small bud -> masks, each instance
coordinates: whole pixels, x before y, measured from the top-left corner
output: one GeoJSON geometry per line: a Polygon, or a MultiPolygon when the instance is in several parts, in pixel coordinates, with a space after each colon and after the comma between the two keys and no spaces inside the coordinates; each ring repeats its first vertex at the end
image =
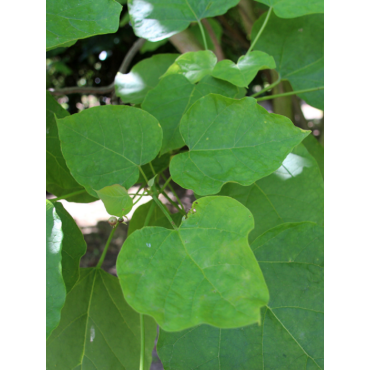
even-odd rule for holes
{"type": "Polygon", "coordinates": [[[123,217],[119,217],[118,220],[119,223],[123,223],[124,221],[123,217]]]}
{"type": "Polygon", "coordinates": [[[108,219],[108,223],[112,226],[115,226],[117,223],[117,218],[113,216],[108,219]]]}

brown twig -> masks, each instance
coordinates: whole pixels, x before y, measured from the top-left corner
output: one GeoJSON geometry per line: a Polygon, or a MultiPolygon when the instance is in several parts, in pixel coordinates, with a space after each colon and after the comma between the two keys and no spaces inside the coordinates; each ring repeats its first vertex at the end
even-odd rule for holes
{"type": "Polygon", "coordinates": [[[202,21],[201,21],[208,32],[211,39],[213,43],[214,47],[214,51],[218,61],[225,59],[225,57],[222,48],[219,43],[217,39],[217,37],[212,27],[208,21],[208,20],[204,18],[202,21]]]}
{"type": "MultiPolygon", "coordinates": [[[[94,94],[94,95],[111,93],[114,89],[114,80],[110,85],[103,87],[68,87],[60,89],[49,89],[50,93],[56,96],[61,95],[65,95],[77,93],[84,94],[94,94]]],[[[140,37],[131,47],[125,56],[121,65],[119,68],[118,72],[122,73],[126,72],[133,58],[143,45],[146,40],[140,37]]]]}
{"type": "Polygon", "coordinates": [[[187,29],[175,35],[174,35],[169,38],[170,42],[177,48],[180,53],[184,53],[192,51],[196,51],[203,50],[202,46],[200,44],[193,34],[194,33],[191,33],[189,29],[187,29]]]}

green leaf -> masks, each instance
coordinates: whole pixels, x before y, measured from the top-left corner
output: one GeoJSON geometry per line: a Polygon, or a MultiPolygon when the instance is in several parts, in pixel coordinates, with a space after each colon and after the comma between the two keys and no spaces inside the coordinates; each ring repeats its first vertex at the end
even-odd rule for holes
{"type": "Polygon", "coordinates": [[[87,247],[82,233],[72,217],[65,209],[61,203],[55,201],[54,206],[62,222],[64,237],[63,235],[62,256],[62,269],[63,279],[66,287],[67,293],[70,291],[79,279],[79,271],[80,259],[86,252],[87,247]]]}
{"type": "MultiPolygon", "coordinates": [[[[55,118],[55,116],[59,119],[70,115],[61,105],[59,105],[50,93],[46,91],[46,190],[50,193],[58,197],[60,197],[84,189],[72,176],[66,164],[61,151],[58,130],[55,118]]],[[[89,202],[97,200],[87,193],[84,193],[67,199],[68,201],[77,202],[89,202]]]]}
{"type": "MultiPolygon", "coordinates": [[[[167,153],[162,155],[158,155],[151,163],[153,167],[156,174],[157,174],[163,171],[169,167],[170,159],[170,155],[171,154],[167,153]]],[[[142,166],[142,169],[145,174],[147,179],[153,177],[153,172],[149,164],[145,164],[147,165],[142,166]]],[[[145,183],[145,180],[141,172],[140,173],[139,178],[137,182],[140,183],[145,183]]]]}
{"type": "MultiPolygon", "coordinates": [[[[293,90],[300,90],[320,87],[324,86],[324,16],[320,14],[309,15],[292,19],[282,19],[272,14],[261,36],[256,43],[255,49],[263,51],[272,56],[276,62],[276,69],[283,80],[287,80],[291,83],[293,90]]],[[[319,91],[304,93],[298,95],[309,104],[320,109],[324,110],[324,89],[319,91]]],[[[252,40],[256,37],[257,33],[261,27],[266,15],[262,15],[255,23],[252,30],[252,40]]]]}
{"type": "Polygon", "coordinates": [[[160,330],[157,349],[165,370],[187,370],[199,368],[206,370],[218,369],[223,370],[235,369],[242,370],[273,370],[277,369],[292,370],[323,369],[323,270],[322,266],[323,248],[323,229],[313,223],[306,222],[302,223],[287,223],[270,230],[255,241],[251,246],[255,253],[265,277],[271,296],[269,307],[262,309],[262,325],[256,325],[234,329],[219,329],[204,324],[184,331],[173,333],[160,330]]]}
{"type": "Polygon", "coordinates": [[[273,6],[273,9],[276,15],[281,18],[293,18],[298,17],[309,14],[320,13],[324,13],[324,0],[309,0],[311,1],[303,0],[255,0],[261,3],[265,4],[269,6],[273,6]]]}
{"type": "Polygon", "coordinates": [[[130,212],[133,206],[132,198],[128,195],[127,190],[118,184],[107,186],[100,190],[96,190],[96,192],[99,197],[103,202],[107,212],[111,215],[118,216],[116,217],[121,217],[125,215],[130,212]]]}
{"type": "Polygon", "coordinates": [[[324,205],[323,180],[318,166],[313,157],[308,153],[303,144],[299,144],[287,157],[284,161],[281,167],[269,176],[259,180],[250,186],[246,187],[230,183],[225,185],[219,194],[223,196],[228,196],[232,197],[240,202],[252,212],[255,222],[255,228],[251,233],[249,239],[251,241],[269,229],[282,223],[289,222],[313,221],[322,226],[324,219],[324,205]]]}
{"type": "Polygon", "coordinates": [[[216,194],[226,182],[236,182],[242,185],[249,185],[257,180],[270,174],[278,168],[291,150],[310,133],[294,126],[290,120],[283,116],[268,113],[265,109],[257,104],[255,99],[249,97],[239,100],[230,99],[219,95],[210,94],[194,103],[181,120],[180,131],[190,151],[175,156],[170,163],[170,170],[173,180],[184,188],[189,189],[200,195],[216,194]]]}
{"type": "MultiPolygon", "coordinates": [[[[140,317],[125,301],[117,278],[112,276],[100,269],[91,268],[81,269],[79,281],[68,294],[62,313],[60,324],[47,341],[47,369],[96,369],[101,370],[105,369],[126,370],[139,368],[140,346],[140,317]]],[[[151,355],[156,335],[156,324],[152,318],[144,316],[145,326],[145,369],[149,369],[151,361],[151,355]]]]}
{"type": "Polygon", "coordinates": [[[119,23],[119,19],[122,8],[115,0],[95,0],[92,2],[89,0],[81,0],[78,4],[73,0],[65,0],[61,2],[57,0],[48,0],[46,3],[46,11],[47,15],[46,20],[46,50],[50,50],[62,46],[69,46],[73,41],[90,37],[98,34],[115,33],[118,29],[119,23]]]}
{"type": "MultiPolygon", "coordinates": [[[[154,201],[152,200],[137,208],[131,219],[129,223],[129,229],[128,227],[127,237],[135,231],[144,227],[144,225],[149,209],[154,201]]],[[[156,203],[155,204],[154,209],[150,218],[147,226],[158,226],[173,230],[173,228],[169,221],[165,216],[162,210],[158,207],[156,203]]],[[[182,213],[177,213],[175,214],[170,214],[177,227],[181,224],[182,218],[182,213]]]]}
{"type": "Polygon", "coordinates": [[[323,179],[324,177],[324,148],[315,137],[311,134],[306,137],[302,142],[310,154],[313,156],[317,163],[320,169],[323,179]]]}
{"type": "Polygon", "coordinates": [[[205,197],[193,204],[193,210],[183,222],[178,230],[170,230],[159,227],[146,227],[131,234],[126,240],[117,259],[117,273],[127,301],[136,311],[153,316],[162,328],[169,331],[178,331],[202,323],[207,323],[220,327],[234,327],[251,324],[260,320],[260,308],[268,302],[269,296],[262,274],[248,244],[248,234],[253,227],[253,218],[249,210],[238,202],[228,197],[205,197]]]}
{"type": "Polygon", "coordinates": [[[119,184],[127,189],[137,182],[139,175],[139,166],[147,163],[155,158],[162,144],[162,130],[157,120],[145,111],[137,108],[126,106],[116,106],[108,105],[91,108],[57,121],[63,154],[74,178],[93,196],[97,196],[95,189],[101,189],[110,185],[119,184]]]}
{"type": "Polygon", "coordinates": [[[168,152],[168,151],[180,148],[185,145],[183,138],[180,133],[179,127],[181,119],[192,104],[199,99],[211,93],[217,93],[232,98],[237,97],[239,93],[238,89],[234,86],[226,82],[218,80],[210,76],[205,77],[199,83],[195,85],[189,82],[185,77],[176,73],[175,75],[170,75],[162,79],[156,87],[148,93],[142,105],[142,109],[148,112],[158,119],[163,130],[163,139],[162,143],[161,154],[168,152]]]}
{"type": "Polygon", "coordinates": [[[225,80],[237,86],[242,87],[247,87],[257,74],[259,70],[266,69],[272,69],[276,67],[274,59],[270,56],[265,53],[257,51],[254,51],[245,56],[241,56],[236,64],[229,60],[223,60],[218,63],[217,64],[212,72],[212,76],[220,79],[225,80]]]}
{"type": "Polygon", "coordinates": [[[132,25],[135,33],[138,37],[142,37],[152,41],[158,41],[169,37],[186,29],[192,21],[200,21],[201,19],[224,14],[229,9],[237,4],[240,0],[208,0],[204,1],[194,0],[165,1],[155,0],[128,0],[128,6],[132,25]]]}
{"type": "Polygon", "coordinates": [[[195,83],[199,81],[204,77],[212,74],[212,71],[218,61],[215,55],[212,51],[207,50],[205,51],[188,52],[179,56],[162,77],[162,78],[173,74],[181,74],[185,76],[191,83],[195,83]]]}
{"type": "Polygon", "coordinates": [[[46,283],[46,338],[48,338],[53,330],[57,327],[60,320],[60,314],[66,298],[66,290],[62,275],[62,254],[61,254],[63,234],[62,229],[62,223],[57,213],[55,208],[51,202],[47,200],[46,203],[46,283]]]}
{"type": "Polygon", "coordinates": [[[149,58],[145,59],[136,64],[128,74],[117,73],[115,80],[115,91],[117,96],[119,96],[124,103],[138,104],[142,103],[147,93],[157,85],[161,76],[165,73],[168,68],[175,60],[179,54],[159,54],[149,58]]]}

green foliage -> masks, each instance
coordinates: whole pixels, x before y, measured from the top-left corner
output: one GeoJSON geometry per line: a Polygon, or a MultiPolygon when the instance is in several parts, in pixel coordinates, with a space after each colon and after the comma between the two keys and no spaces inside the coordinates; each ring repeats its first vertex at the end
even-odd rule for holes
{"type": "MultiPolygon", "coordinates": [[[[71,115],[64,107],[73,113],[77,94],[61,98],[62,106],[47,92],[46,139],[47,143],[46,190],[59,198],[46,203],[47,369],[106,369],[149,370],[158,324],[160,332],[157,349],[165,370],[215,369],[266,370],[280,369],[289,370],[323,369],[323,148],[311,133],[298,127],[307,127],[284,116],[271,113],[258,104],[259,100],[274,99],[264,82],[272,76],[271,70],[276,69],[281,80],[289,81],[295,93],[317,109],[323,106],[323,75],[323,13],[323,1],[258,0],[271,8],[253,24],[251,47],[238,36],[242,14],[237,0],[127,0],[128,11],[121,19],[120,37],[113,36],[112,43],[128,42],[130,32],[147,40],[140,52],[168,51],[143,59],[131,49],[127,55],[133,66],[129,73],[115,75],[114,92],[106,93],[95,107],[71,115]],[[102,201],[109,215],[122,218],[110,223],[113,227],[97,266],[81,270],[80,261],[87,248],[80,228],[58,200],[63,198],[76,202],[102,201]],[[113,237],[123,218],[144,195],[147,202],[135,210],[116,264],[118,278],[100,269],[113,237]],[[181,186],[181,193],[194,191],[198,199],[186,210],[176,193],[181,186]],[[192,52],[173,55],[172,43],[192,52]],[[240,43],[239,49],[229,50],[227,41],[240,43]],[[161,201],[163,195],[171,204],[170,210],[161,201]],[[139,183],[139,192],[127,190],[139,183]],[[200,51],[198,42],[210,47],[200,51]],[[188,27],[188,31],[171,38],[188,27]]],[[[117,31],[121,6],[112,0],[81,1],[74,8],[71,1],[47,0],[47,50],[62,46],[85,51],[78,61],[91,57],[87,50],[113,52],[91,38],[94,49],[76,49],[82,41],[74,45],[78,39],[117,31]]],[[[56,75],[52,82],[58,86],[60,74],[81,78],[81,70],[74,71],[62,48],[48,53],[56,75]]],[[[92,57],[89,61],[98,71],[102,64],[92,57]]],[[[110,84],[114,76],[106,74],[110,84]]]]}

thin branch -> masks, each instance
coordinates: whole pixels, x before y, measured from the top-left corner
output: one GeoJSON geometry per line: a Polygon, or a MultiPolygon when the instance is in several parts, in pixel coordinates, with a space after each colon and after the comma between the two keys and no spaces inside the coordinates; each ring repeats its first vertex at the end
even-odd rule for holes
{"type": "MultiPolygon", "coordinates": [[[[56,96],[61,95],[65,95],[77,93],[84,94],[92,94],[97,95],[102,94],[106,94],[110,93],[114,91],[114,80],[110,85],[103,87],[68,87],[60,89],[51,89],[49,90],[51,94],[56,96]]],[[[139,38],[131,47],[125,56],[121,65],[118,72],[122,73],[126,72],[133,58],[143,45],[146,39],[139,38]]]]}
{"type": "Polygon", "coordinates": [[[214,47],[215,55],[217,56],[217,60],[220,61],[220,60],[224,60],[225,58],[223,51],[217,39],[217,37],[212,27],[208,21],[208,20],[204,18],[201,22],[204,26],[208,32],[209,35],[213,43],[214,47]]]}
{"type": "Polygon", "coordinates": [[[193,34],[191,33],[189,29],[187,29],[175,35],[174,35],[169,38],[170,42],[175,46],[180,53],[184,53],[192,51],[196,51],[203,50],[202,46],[200,44],[193,34]]]}

